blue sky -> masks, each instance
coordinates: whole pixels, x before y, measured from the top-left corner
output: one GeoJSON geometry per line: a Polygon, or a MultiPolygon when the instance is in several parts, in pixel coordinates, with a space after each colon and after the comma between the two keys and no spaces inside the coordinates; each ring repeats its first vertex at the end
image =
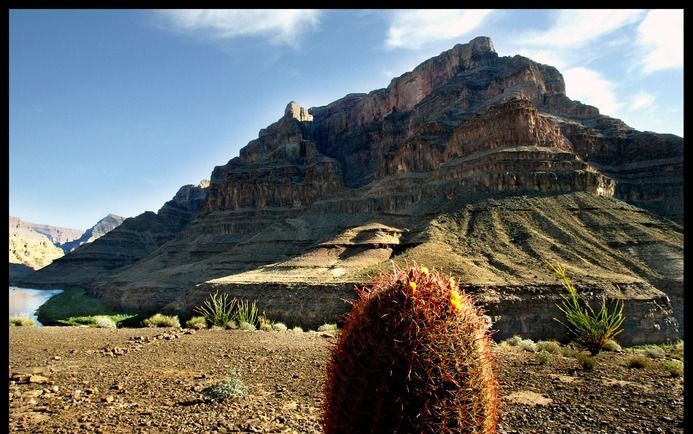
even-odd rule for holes
{"type": "Polygon", "coordinates": [[[194,184],[209,177],[214,166],[225,164],[263,128],[280,118],[287,103],[293,99],[305,107],[325,105],[347,94],[386,87],[392,79],[445,50],[481,35],[490,36],[500,56],[522,55],[557,67],[564,75],[568,97],[599,107],[602,113],[622,119],[635,129],[683,134],[683,10],[476,10],[405,10],[204,10],[12,10],[9,21],[9,176],[10,214],[31,222],[85,229],[110,212],[130,218],[147,210],[157,211],[183,184],[194,184]]]}

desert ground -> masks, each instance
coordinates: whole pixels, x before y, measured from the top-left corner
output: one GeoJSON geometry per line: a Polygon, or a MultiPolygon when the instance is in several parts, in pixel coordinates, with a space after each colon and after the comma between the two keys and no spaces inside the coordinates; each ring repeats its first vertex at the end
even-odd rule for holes
{"type": "MultiPolygon", "coordinates": [[[[337,341],[333,333],[223,330],[143,329],[105,329],[74,327],[11,327],[9,334],[9,433],[319,433],[325,374],[331,347],[337,341]],[[247,386],[247,397],[236,401],[215,402],[203,393],[204,388],[230,376],[231,370],[247,386]]],[[[497,347],[495,365],[501,393],[500,433],[683,433],[684,379],[659,368],[656,359],[649,368],[631,368],[625,363],[630,353],[601,352],[593,370],[584,370],[576,359],[557,355],[552,364],[540,364],[535,354],[513,345],[497,347]]]]}

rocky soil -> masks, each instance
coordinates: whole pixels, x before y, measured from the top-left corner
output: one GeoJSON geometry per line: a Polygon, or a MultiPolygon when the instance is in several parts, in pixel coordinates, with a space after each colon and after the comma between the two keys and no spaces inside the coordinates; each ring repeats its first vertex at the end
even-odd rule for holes
{"type": "MultiPolygon", "coordinates": [[[[213,433],[218,432],[319,433],[325,370],[334,336],[328,333],[308,332],[254,332],[211,330],[193,331],[173,329],[125,329],[115,330],[69,327],[45,327],[41,328],[10,328],[9,433],[213,433]],[[214,402],[204,396],[204,388],[228,377],[233,369],[248,388],[248,398],[238,402],[214,402]]],[[[600,353],[595,370],[584,371],[575,359],[557,356],[553,365],[541,365],[532,353],[513,347],[499,347],[497,351],[497,371],[501,386],[502,408],[499,433],[683,433],[683,380],[657,368],[637,369],[625,367],[626,354],[600,353]]]]}

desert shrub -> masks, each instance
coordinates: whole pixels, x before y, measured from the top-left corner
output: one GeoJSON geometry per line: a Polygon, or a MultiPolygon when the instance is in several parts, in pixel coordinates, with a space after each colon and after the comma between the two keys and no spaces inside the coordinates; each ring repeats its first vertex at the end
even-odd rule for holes
{"type": "Polygon", "coordinates": [[[684,341],[680,340],[682,341],[679,341],[673,346],[672,357],[677,359],[681,361],[683,361],[684,357],[684,341]]]}
{"type": "Polygon", "coordinates": [[[265,322],[260,324],[260,330],[265,331],[273,331],[273,327],[271,323],[265,322]]]}
{"type": "Polygon", "coordinates": [[[193,316],[185,323],[186,327],[192,329],[199,330],[208,328],[207,327],[207,321],[204,316],[193,316]]]}
{"type": "Polygon", "coordinates": [[[143,325],[147,327],[180,327],[178,316],[169,316],[158,313],[142,321],[143,325]]]}
{"type": "Polygon", "coordinates": [[[19,326],[32,327],[36,325],[36,322],[32,318],[27,315],[14,315],[9,317],[9,326],[19,326]]]}
{"type": "Polygon", "coordinates": [[[520,336],[516,335],[513,336],[513,337],[506,340],[510,345],[515,346],[519,346],[520,344],[523,340],[520,336]]]}
{"type": "Polygon", "coordinates": [[[645,355],[650,358],[657,359],[661,359],[665,357],[665,353],[663,349],[659,347],[655,346],[649,346],[645,348],[645,355]]]}
{"type": "Polygon", "coordinates": [[[621,352],[623,351],[621,346],[615,341],[611,339],[607,341],[606,341],[603,347],[602,346],[602,350],[606,351],[617,352],[621,352]]]}
{"type": "Polygon", "coordinates": [[[579,362],[581,366],[584,370],[589,371],[593,370],[596,365],[597,361],[595,357],[586,354],[581,352],[576,352],[573,357],[579,362]]]}
{"type": "Polygon", "coordinates": [[[284,324],[280,322],[277,322],[272,325],[273,330],[278,331],[287,331],[287,326],[284,324]]]}
{"type": "Polygon", "coordinates": [[[545,351],[551,354],[556,355],[561,355],[562,353],[561,347],[559,343],[554,341],[540,341],[536,343],[536,347],[538,351],[545,351]]]}
{"type": "Polygon", "coordinates": [[[248,392],[246,387],[235,371],[230,371],[230,377],[218,382],[213,385],[203,389],[203,394],[214,400],[222,402],[229,400],[240,400],[246,397],[248,392]]]}
{"type": "Polygon", "coordinates": [[[291,329],[292,332],[299,332],[301,333],[305,331],[299,326],[296,326],[291,329]]]}
{"type": "Polygon", "coordinates": [[[524,350],[524,351],[535,352],[537,351],[537,347],[533,340],[529,339],[523,339],[518,345],[518,347],[524,350]]]}
{"type": "Polygon", "coordinates": [[[240,330],[249,331],[255,331],[256,329],[255,325],[245,321],[243,321],[239,323],[238,327],[240,330]]]}
{"type": "Polygon", "coordinates": [[[601,297],[601,304],[599,312],[595,312],[588,302],[583,301],[577,296],[577,292],[568,278],[565,269],[559,264],[549,265],[561,279],[564,287],[569,293],[568,297],[561,295],[562,302],[557,306],[565,316],[565,323],[555,319],[566,327],[572,336],[574,341],[583,349],[587,349],[592,355],[598,354],[608,340],[612,339],[622,331],[621,326],[623,322],[623,301],[620,297],[611,311],[607,309],[605,296],[601,297]]]}
{"type": "Polygon", "coordinates": [[[567,346],[563,346],[561,349],[561,354],[565,357],[570,358],[574,358],[577,353],[579,353],[580,352],[573,347],[568,345],[567,346]]]}
{"type": "Polygon", "coordinates": [[[243,329],[242,323],[247,323],[254,326],[254,330],[256,325],[258,325],[258,311],[255,300],[251,303],[247,300],[243,300],[236,303],[236,309],[234,313],[233,319],[239,324],[239,328],[243,329]]]}
{"type": "Polygon", "coordinates": [[[629,356],[626,360],[626,366],[631,368],[642,369],[650,367],[651,363],[650,359],[645,356],[641,354],[636,354],[629,356]]]}
{"type": "Polygon", "coordinates": [[[227,293],[219,294],[217,291],[204,301],[201,306],[197,306],[193,310],[201,315],[205,319],[208,324],[221,327],[225,327],[229,320],[233,319],[233,313],[236,303],[236,299],[230,299],[227,293]]]}
{"type": "Polygon", "coordinates": [[[331,332],[338,331],[338,329],[337,325],[333,323],[331,324],[326,323],[318,327],[317,331],[320,332],[331,332]]]}
{"type": "Polygon", "coordinates": [[[347,433],[433,433],[472,432],[480,434],[496,432],[498,409],[498,386],[492,367],[491,350],[492,346],[486,321],[469,294],[459,291],[454,280],[436,272],[430,272],[422,267],[396,271],[376,278],[366,288],[357,289],[358,296],[333,348],[328,368],[323,424],[324,434],[347,433]]]}
{"type": "Polygon", "coordinates": [[[535,354],[535,359],[540,363],[546,365],[551,365],[555,362],[555,358],[554,354],[542,349],[543,350],[541,350],[535,354]]]}
{"type": "Polygon", "coordinates": [[[663,360],[660,365],[662,369],[670,373],[674,377],[682,377],[684,373],[684,367],[683,363],[677,360],[663,360]]]}
{"type": "Polygon", "coordinates": [[[108,316],[102,315],[98,315],[93,318],[94,322],[94,326],[98,328],[109,328],[113,329],[117,328],[116,322],[110,317],[108,316]]]}
{"type": "Polygon", "coordinates": [[[239,327],[238,323],[234,320],[229,320],[226,324],[225,328],[228,329],[235,330],[239,328],[239,327]]]}

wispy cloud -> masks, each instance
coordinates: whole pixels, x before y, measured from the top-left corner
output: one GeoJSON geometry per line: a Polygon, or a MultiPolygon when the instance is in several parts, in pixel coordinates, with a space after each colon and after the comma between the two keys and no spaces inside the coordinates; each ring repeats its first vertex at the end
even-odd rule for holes
{"type": "Polygon", "coordinates": [[[556,19],[551,27],[545,30],[528,32],[520,38],[519,43],[535,46],[548,47],[558,47],[573,48],[613,32],[620,28],[637,21],[644,12],[640,10],[603,10],[562,10],[558,12],[556,19]]]}
{"type": "Polygon", "coordinates": [[[444,40],[454,39],[470,32],[480,26],[491,10],[473,9],[475,10],[416,10],[396,11],[392,15],[385,44],[385,48],[397,48],[416,49],[428,43],[444,40]]]}
{"type": "Polygon", "coordinates": [[[683,66],[683,10],[651,10],[640,24],[638,28],[638,42],[645,51],[643,58],[643,72],[648,73],[683,66]]]}
{"type": "Polygon", "coordinates": [[[638,93],[634,95],[630,98],[628,110],[632,111],[645,109],[651,107],[655,101],[655,96],[641,89],[638,93]]]}
{"type": "Polygon", "coordinates": [[[567,70],[563,73],[566,89],[566,95],[573,100],[578,100],[584,103],[592,105],[598,108],[602,114],[614,116],[620,110],[623,104],[619,102],[614,91],[614,87],[613,83],[603,78],[601,74],[596,71],[583,67],[575,67],[567,70]]]}
{"type": "Polygon", "coordinates": [[[293,46],[297,45],[302,34],[317,27],[319,23],[320,11],[312,10],[208,10],[163,10],[158,12],[173,29],[217,40],[253,36],[268,38],[269,42],[278,45],[285,44],[293,46]]]}

